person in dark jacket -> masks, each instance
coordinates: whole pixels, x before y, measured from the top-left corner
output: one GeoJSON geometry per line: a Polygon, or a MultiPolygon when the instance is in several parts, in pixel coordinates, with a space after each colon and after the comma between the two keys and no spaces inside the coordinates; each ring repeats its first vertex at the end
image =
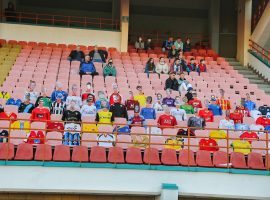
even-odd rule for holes
{"type": "Polygon", "coordinates": [[[190,38],[187,38],[186,42],[184,43],[183,50],[185,52],[190,52],[191,50],[191,45],[190,38]]]}
{"type": "Polygon", "coordinates": [[[174,72],[170,72],[170,77],[166,80],[165,85],[165,90],[169,89],[173,90],[178,91],[179,86],[178,83],[177,79],[175,77],[176,73],[174,72]]]}
{"type": "Polygon", "coordinates": [[[173,44],[173,37],[169,37],[168,40],[165,40],[162,45],[162,51],[165,52],[166,50],[170,50],[172,48],[173,44]]]}
{"type": "Polygon", "coordinates": [[[153,50],[154,49],[153,45],[152,40],[151,38],[148,38],[144,45],[145,50],[153,50]]]}
{"type": "Polygon", "coordinates": [[[114,104],[110,106],[110,112],[112,112],[113,118],[117,117],[122,118],[126,118],[126,120],[128,120],[128,116],[126,107],[120,103],[120,100],[118,96],[113,97],[116,99],[114,99],[115,103],[114,104]]]}
{"type": "Polygon", "coordinates": [[[68,60],[72,61],[76,60],[74,61],[79,61],[81,62],[85,57],[85,56],[84,52],[80,50],[80,46],[78,45],[76,48],[76,50],[72,50],[68,58],[68,60]]]}
{"type": "Polygon", "coordinates": [[[94,48],[94,50],[90,51],[89,54],[90,57],[93,62],[97,62],[106,63],[106,58],[107,60],[108,55],[107,51],[106,51],[99,49],[98,48],[97,44],[94,48]]]}
{"type": "Polygon", "coordinates": [[[150,73],[155,73],[155,68],[154,59],[153,58],[149,58],[149,59],[146,64],[145,71],[146,74],[147,72],[148,78],[150,73]]]}
{"type": "Polygon", "coordinates": [[[96,72],[96,69],[93,63],[90,58],[91,57],[87,55],[86,57],[85,55],[85,61],[81,62],[80,68],[80,72],[78,73],[82,76],[83,75],[91,75],[93,76],[98,75],[98,72],[96,72]]]}

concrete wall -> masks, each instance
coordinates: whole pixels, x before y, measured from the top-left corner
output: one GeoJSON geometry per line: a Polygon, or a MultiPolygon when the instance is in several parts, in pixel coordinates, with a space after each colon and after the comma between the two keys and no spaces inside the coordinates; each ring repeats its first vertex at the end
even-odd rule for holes
{"type": "Polygon", "coordinates": [[[266,79],[268,79],[269,82],[270,80],[270,68],[258,59],[253,55],[249,53],[248,54],[248,64],[249,64],[260,74],[266,79]]]}
{"type": "Polygon", "coordinates": [[[269,176],[221,173],[174,171],[141,170],[123,169],[89,168],[48,167],[27,166],[0,166],[0,170],[6,173],[1,173],[0,191],[10,192],[14,191],[29,192],[74,193],[87,194],[123,194],[160,195],[162,183],[175,183],[179,188],[179,194],[184,195],[207,196],[216,197],[220,196],[225,197],[245,198],[256,199],[269,199],[270,195],[269,185],[270,181],[269,176]]]}
{"type": "Polygon", "coordinates": [[[121,38],[120,32],[112,31],[90,30],[85,29],[67,28],[52,27],[42,26],[28,25],[16,24],[0,23],[0,38],[7,39],[11,39],[29,41],[43,42],[52,43],[77,44],[84,45],[94,45],[96,44],[100,46],[111,47],[115,47],[120,49],[120,36],[121,38]]]}

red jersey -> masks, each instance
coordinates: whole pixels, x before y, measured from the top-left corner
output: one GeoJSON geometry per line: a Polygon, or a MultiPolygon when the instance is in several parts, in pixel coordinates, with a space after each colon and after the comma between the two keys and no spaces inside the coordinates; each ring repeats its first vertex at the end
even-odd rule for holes
{"type": "Polygon", "coordinates": [[[245,132],[241,134],[240,137],[242,139],[247,139],[249,143],[253,143],[251,142],[258,139],[258,135],[254,132],[245,132]]]}
{"type": "Polygon", "coordinates": [[[233,120],[235,124],[238,124],[243,123],[243,117],[244,117],[242,113],[234,112],[235,113],[230,113],[230,116],[229,116],[231,120],[233,120]]]}
{"type": "Polygon", "coordinates": [[[214,122],[214,116],[213,112],[207,109],[204,109],[199,111],[199,115],[200,117],[205,119],[205,122],[214,122]]]}
{"type": "Polygon", "coordinates": [[[239,112],[243,114],[243,116],[248,117],[250,117],[250,113],[248,109],[242,106],[240,108],[239,106],[236,110],[239,112]]]}
{"type": "Polygon", "coordinates": [[[139,102],[136,100],[126,100],[125,107],[126,105],[127,110],[134,110],[134,109],[136,105],[139,106],[139,102]]]}
{"type": "Polygon", "coordinates": [[[202,104],[200,100],[195,98],[191,100],[188,102],[188,104],[193,106],[193,108],[202,108],[202,104]]]}
{"type": "Polygon", "coordinates": [[[177,125],[177,121],[175,117],[170,115],[164,114],[160,116],[157,122],[159,124],[161,125],[159,126],[173,126],[177,125]]]}
{"type": "Polygon", "coordinates": [[[121,103],[122,102],[122,98],[120,94],[118,93],[114,93],[112,94],[111,95],[109,101],[110,105],[113,105],[114,103],[121,103]],[[116,97],[118,97],[118,101],[116,102],[116,97]]]}
{"type": "Polygon", "coordinates": [[[270,125],[270,118],[260,117],[258,119],[257,117],[256,124],[257,124],[261,125],[265,127],[270,125]]]}
{"type": "Polygon", "coordinates": [[[46,108],[41,108],[38,107],[34,108],[32,112],[31,119],[33,121],[49,121],[50,119],[50,111],[46,108]]]}
{"type": "Polygon", "coordinates": [[[31,131],[28,137],[27,142],[27,143],[34,144],[44,144],[44,139],[45,137],[43,132],[41,131],[36,131],[38,132],[34,131],[31,131]]]}
{"type": "Polygon", "coordinates": [[[230,110],[231,108],[230,101],[229,100],[221,99],[217,99],[217,105],[219,105],[220,106],[222,110],[230,110]]]}
{"type": "Polygon", "coordinates": [[[198,66],[200,70],[200,72],[206,72],[206,65],[204,64],[199,64],[198,66]]]}
{"type": "Polygon", "coordinates": [[[12,122],[16,121],[17,117],[18,116],[14,113],[10,113],[9,115],[5,112],[1,112],[0,115],[0,120],[11,120],[11,122],[12,122]]]}
{"type": "Polygon", "coordinates": [[[63,123],[59,122],[49,122],[47,126],[47,131],[49,132],[54,131],[63,132],[64,131],[64,127],[63,123]]]}
{"type": "Polygon", "coordinates": [[[133,116],[130,120],[130,124],[132,125],[143,126],[144,122],[145,121],[143,117],[139,115],[135,116],[133,116]]]}
{"type": "Polygon", "coordinates": [[[218,151],[219,149],[217,142],[213,139],[209,138],[210,139],[201,139],[199,143],[200,149],[200,150],[213,151],[218,151]]]}

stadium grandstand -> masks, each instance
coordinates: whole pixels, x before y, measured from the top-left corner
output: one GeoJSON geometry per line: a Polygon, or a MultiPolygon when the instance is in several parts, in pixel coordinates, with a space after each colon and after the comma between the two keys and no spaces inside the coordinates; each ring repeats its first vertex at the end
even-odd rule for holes
{"type": "Polygon", "coordinates": [[[0,0],[0,168],[2,172],[0,179],[0,199],[13,200],[45,199],[74,200],[163,200],[202,199],[270,199],[270,136],[270,0],[125,0],[57,0],[53,1],[17,0],[0,0]]]}

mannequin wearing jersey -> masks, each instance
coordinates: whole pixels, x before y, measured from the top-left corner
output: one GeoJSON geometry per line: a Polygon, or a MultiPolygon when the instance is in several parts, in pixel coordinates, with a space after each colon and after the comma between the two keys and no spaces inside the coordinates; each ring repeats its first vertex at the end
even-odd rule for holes
{"type": "Polygon", "coordinates": [[[187,115],[185,110],[180,108],[181,104],[179,101],[176,101],[175,104],[176,107],[171,109],[170,112],[171,115],[175,117],[177,121],[186,121],[187,119],[187,115]]]}
{"type": "Polygon", "coordinates": [[[84,92],[82,93],[81,98],[83,104],[86,104],[86,101],[90,95],[93,97],[93,100],[94,104],[96,100],[95,99],[95,94],[93,93],[93,89],[90,82],[89,81],[86,85],[86,88],[84,92]]]}
{"type": "Polygon", "coordinates": [[[193,99],[189,100],[188,103],[189,105],[193,106],[194,109],[202,108],[202,104],[201,100],[198,99],[197,94],[198,93],[193,93],[193,99]]]}
{"type": "Polygon", "coordinates": [[[25,95],[25,101],[22,103],[21,104],[18,110],[19,113],[31,113],[34,108],[34,106],[30,101],[30,95],[29,93],[25,95]]]}
{"type": "Polygon", "coordinates": [[[130,129],[133,126],[144,126],[145,124],[145,120],[143,116],[141,115],[140,114],[140,106],[138,105],[136,105],[134,109],[134,115],[129,118],[128,123],[130,125],[130,129]]]}
{"type": "Polygon", "coordinates": [[[109,111],[108,106],[108,102],[104,100],[101,100],[101,110],[100,110],[97,112],[95,121],[100,124],[112,124],[113,120],[114,122],[114,117],[112,113],[112,112],[109,111]]]}
{"type": "Polygon", "coordinates": [[[205,119],[201,117],[200,117],[198,113],[195,113],[195,115],[189,118],[187,125],[189,127],[190,127],[191,134],[192,133],[196,132],[194,131],[198,129],[202,129],[206,126],[205,119]]]}
{"type": "MultiPolygon", "coordinates": [[[[28,88],[28,89],[25,93],[25,95],[30,95],[30,101],[31,103],[35,103],[39,95],[39,93],[37,92],[35,92],[36,82],[31,80],[30,81],[28,88]]],[[[24,101],[25,99],[26,96],[24,97],[24,101]]]]}
{"type": "Polygon", "coordinates": [[[86,99],[87,104],[83,105],[80,111],[83,118],[84,117],[95,117],[97,112],[96,106],[95,105],[93,101],[93,96],[90,95],[90,97],[89,95],[87,101],[86,99]]]}
{"type": "Polygon", "coordinates": [[[110,106],[110,111],[113,115],[113,118],[117,117],[120,118],[126,118],[124,119],[128,120],[128,116],[127,111],[125,105],[121,104],[121,99],[120,97],[116,95],[114,98],[114,104],[110,106]]]}
{"type": "Polygon", "coordinates": [[[183,99],[184,104],[180,106],[180,108],[185,110],[186,112],[186,114],[194,114],[195,112],[193,106],[192,106],[188,104],[188,100],[185,96],[183,99]]]}
{"type": "Polygon", "coordinates": [[[73,100],[76,102],[76,106],[77,104],[80,108],[82,106],[82,102],[81,98],[78,94],[78,88],[76,84],[73,84],[71,88],[71,93],[67,98],[66,103],[67,107],[70,103],[72,99],[73,100]]]}
{"type": "Polygon", "coordinates": [[[164,106],[164,111],[165,113],[159,117],[157,123],[160,127],[162,129],[175,126],[177,125],[177,121],[175,117],[170,114],[170,108],[168,106],[164,106]]]}
{"type": "Polygon", "coordinates": [[[132,91],[129,91],[129,96],[125,103],[126,109],[129,110],[134,110],[135,105],[139,106],[139,102],[136,100],[134,100],[134,96],[132,91]]]}
{"type": "Polygon", "coordinates": [[[226,99],[225,98],[225,91],[222,89],[220,89],[220,97],[221,98],[217,99],[217,105],[219,105],[223,111],[230,110],[231,108],[230,101],[226,99]]]}
{"type": "Polygon", "coordinates": [[[215,117],[216,116],[221,116],[223,113],[221,107],[218,105],[217,105],[215,96],[211,96],[210,104],[208,105],[208,109],[212,111],[215,117]]]}
{"type": "Polygon", "coordinates": [[[56,95],[56,100],[52,103],[51,110],[51,114],[57,114],[62,115],[65,109],[66,109],[66,105],[65,102],[62,101],[63,97],[64,96],[60,93],[58,93],[57,97],[56,95]]]}
{"type": "Polygon", "coordinates": [[[244,103],[244,107],[250,111],[255,110],[256,109],[256,105],[255,102],[251,101],[250,95],[248,92],[246,95],[246,99],[244,103]]]}
{"type": "Polygon", "coordinates": [[[62,83],[58,82],[56,84],[56,89],[52,92],[51,97],[51,101],[53,102],[55,101],[58,94],[62,94],[63,96],[62,102],[63,101],[65,102],[67,97],[67,93],[64,91],[62,89],[63,86],[62,83]]]}
{"type": "Polygon", "coordinates": [[[33,109],[31,116],[31,121],[42,121],[47,122],[45,121],[50,121],[50,111],[46,108],[43,106],[43,100],[40,100],[39,102],[39,106],[33,109]]]}
{"type": "Polygon", "coordinates": [[[152,106],[152,97],[150,96],[148,96],[146,100],[146,107],[142,108],[140,113],[144,118],[145,119],[156,119],[156,112],[154,108],[152,106]]]}
{"type": "Polygon", "coordinates": [[[157,93],[156,98],[156,100],[154,104],[153,105],[154,110],[155,108],[156,113],[161,112],[165,111],[164,110],[162,104],[162,94],[161,93],[157,93]]]}
{"type": "Polygon", "coordinates": [[[50,109],[51,105],[51,100],[50,98],[47,94],[47,89],[43,87],[42,86],[41,92],[41,96],[38,97],[35,103],[35,107],[38,107],[40,99],[41,100],[43,101],[43,107],[50,109]]]}
{"type": "Polygon", "coordinates": [[[69,122],[81,122],[81,113],[79,111],[79,107],[77,106],[75,101],[73,100],[72,99],[68,107],[67,108],[64,112],[62,117],[62,121],[69,122]]]}
{"type": "Polygon", "coordinates": [[[234,121],[230,119],[230,111],[226,111],[226,115],[225,119],[220,120],[219,124],[219,128],[222,129],[234,129],[235,127],[234,121]]]}
{"type": "Polygon", "coordinates": [[[101,110],[102,109],[101,104],[102,101],[106,101],[107,103],[107,107],[109,110],[109,103],[107,98],[106,97],[104,92],[102,91],[98,91],[98,98],[95,103],[95,105],[97,109],[97,111],[101,110]]]}
{"type": "Polygon", "coordinates": [[[143,92],[142,90],[142,86],[140,85],[139,85],[135,88],[137,89],[137,93],[134,97],[134,101],[135,100],[139,102],[140,107],[144,107],[146,104],[146,97],[143,92]]]}
{"type": "Polygon", "coordinates": [[[170,107],[175,107],[175,99],[171,97],[172,91],[171,89],[167,89],[166,91],[166,95],[167,95],[164,99],[163,97],[162,104],[167,106],[170,107]]]}
{"type": "Polygon", "coordinates": [[[120,94],[119,93],[118,87],[117,84],[114,83],[113,86],[113,92],[110,96],[109,100],[110,106],[117,102],[118,103],[122,104],[120,103],[122,103],[122,98],[120,94]]]}

